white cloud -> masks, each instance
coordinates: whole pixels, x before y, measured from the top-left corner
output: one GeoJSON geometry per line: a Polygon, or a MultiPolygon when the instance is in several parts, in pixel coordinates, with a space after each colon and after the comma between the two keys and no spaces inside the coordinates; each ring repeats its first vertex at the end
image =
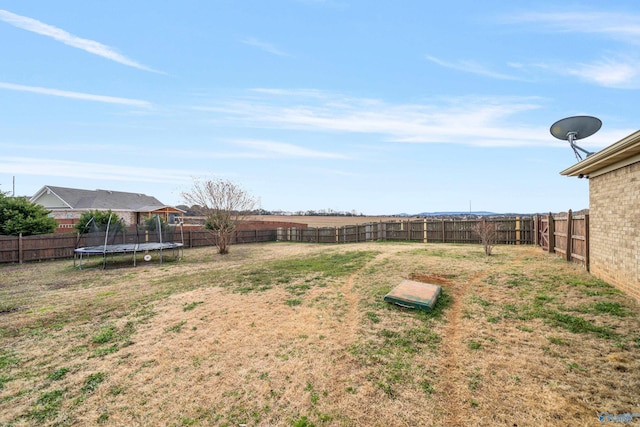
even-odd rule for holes
{"type": "Polygon", "coordinates": [[[640,88],[640,61],[634,60],[619,60],[606,58],[592,63],[578,63],[565,70],[568,74],[577,76],[582,79],[602,86],[615,88],[636,89],[640,88]]]}
{"type": "Polygon", "coordinates": [[[372,99],[346,97],[328,93],[324,99],[313,92],[314,96],[304,99],[299,91],[292,91],[294,100],[289,99],[284,93],[276,91],[276,97],[265,90],[263,98],[257,97],[254,91],[249,99],[232,100],[209,107],[198,108],[216,114],[216,120],[236,121],[247,127],[369,134],[376,134],[388,141],[415,143],[439,143],[484,146],[536,146],[553,144],[546,124],[539,127],[527,125],[531,117],[517,118],[519,114],[530,113],[542,107],[542,101],[537,98],[464,98],[445,100],[438,99],[430,103],[414,104],[394,104],[372,99]]]}
{"type": "Polygon", "coordinates": [[[134,99],[108,96],[82,93],[39,87],[21,85],[3,82],[0,82],[0,89],[27,92],[75,99],[98,102],[124,105],[136,107],[150,108],[153,105],[147,101],[134,99]]]}
{"type": "Polygon", "coordinates": [[[514,76],[493,71],[474,61],[465,60],[454,63],[445,61],[435,57],[427,55],[426,59],[443,67],[453,69],[464,72],[478,75],[495,79],[506,80],[522,80],[519,78],[514,76]]]}
{"type": "Polygon", "coordinates": [[[82,38],[73,35],[59,28],[44,23],[35,19],[15,14],[5,10],[0,9],[0,20],[19,28],[48,37],[68,45],[85,51],[128,66],[147,71],[159,73],[158,71],[143,65],[122,55],[112,48],[96,41],[82,38]]]}
{"type": "MultiPolygon", "coordinates": [[[[154,148],[153,154],[160,157],[176,159],[274,159],[290,158],[311,159],[347,159],[347,155],[326,151],[316,150],[298,145],[268,140],[248,139],[230,139],[219,141],[220,145],[213,149],[205,149],[198,147],[183,147],[179,149],[158,147],[154,148]],[[224,144],[241,148],[235,151],[225,151],[221,148],[224,144]]],[[[105,144],[98,144],[91,142],[91,149],[93,153],[111,153],[115,151],[135,156],[148,154],[148,149],[140,146],[105,144]]],[[[9,152],[20,149],[23,153],[27,152],[37,154],[50,149],[52,145],[45,145],[31,144],[27,145],[0,141],[0,151],[5,150],[9,152]]],[[[86,148],[87,143],[55,143],[56,151],[76,152],[86,148]]]]}
{"type": "Polygon", "coordinates": [[[532,64],[531,67],[541,69],[548,72],[563,76],[568,76],[577,77],[584,82],[604,87],[622,89],[636,89],[640,88],[640,58],[633,58],[627,55],[623,56],[617,55],[604,57],[590,62],[573,62],[569,64],[565,62],[545,63],[541,63],[532,64]]]}
{"type": "Polygon", "coordinates": [[[575,11],[573,12],[532,12],[513,15],[506,18],[509,22],[518,24],[525,23],[530,23],[542,28],[552,31],[565,32],[597,34],[634,44],[640,44],[640,15],[636,13],[610,12],[575,11]]]}
{"type": "Polygon", "coordinates": [[[310,98],[327,99],[332,96],[329,92],[316,89],[287,89],[265,88],[254,88],[248,90],[251,92],[272,95],[277,95],[281,96],[294,97],[310,98]]]}
{"type": "Polygon", "coordinates": [[[290,55],[271,44],[254,38],[245,38],[240,41],[243,43],[250,46],[256,47],[268,53],[279,56],[292,56],[290,55]]]}
{"type": "Polygon", "coordinates": [[[135,166],[121,166],[117,165],[59,160],[47,158],[12,157],[0,157],[0,169],[9,174],[24,175],[50,176],[88,179],[139,182],[180,184],[192,182],[192,175],[199,173],[196,171],[159,168],[150,168],[135,166]]]}
{"type": "Polygon", "coordinates": [[[628,45],[640,45],[640,14],[635,13],[574,10],[572,11],[532,12],[517,14],[505,18],[506,22],[519,25],[526,24],[538,31],[547,32],[583,34],[590,34],[603,39],[611,39],[621,42],[616,47],[618,54],[592,52],[594,57],[601,57],[594,60],[584,57],[572,57],[562,58],[563,63],[550,62],[533,65],[561,75],[575,76],[586,82],[605,87],[625,89],[635,89],[640,88],[640,58],[637,53],[637,47],[633,46],[631,51],[628,45]]]}
{"type": "Polygon", "coordinates": [[[258,154],[256,155],[263,157],[275,157],[320,158],[344,159],[346,156],[340,154],[315,150],[300,146],[286,143],[272,141],[248,139],[238,139],[236,140],[231,140],[232,143],[257,150],[258,154]]]}

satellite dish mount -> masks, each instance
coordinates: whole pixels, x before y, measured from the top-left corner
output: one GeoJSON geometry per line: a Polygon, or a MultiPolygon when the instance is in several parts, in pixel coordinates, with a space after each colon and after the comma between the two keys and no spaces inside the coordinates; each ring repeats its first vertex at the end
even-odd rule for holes
{"type": "Polygon", "coordinates": [[[557,121],[551,126],[550,131],[553,136],[559,139],[568,141],[575,154],[578,161],[582,161],[582,157],[579,152],[585,153],[587,157],[594,154],[578,146],[574,141],[591,136],[601,128],[602,124],[601,120],[595,117],[589,116],[573,116],[557,121]]]}

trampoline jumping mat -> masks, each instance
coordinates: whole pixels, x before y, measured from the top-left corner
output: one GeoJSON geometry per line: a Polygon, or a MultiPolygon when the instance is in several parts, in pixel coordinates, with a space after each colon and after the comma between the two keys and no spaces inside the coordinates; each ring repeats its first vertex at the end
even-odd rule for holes
{"type": "Polygon", "coordinates": [[[441,292],[441,286],[409,280],[404,280],[397,286],[384,296],[384,301],[396,304],[403,307],[419,309],[429,311],[433,309],[441,292]]]}

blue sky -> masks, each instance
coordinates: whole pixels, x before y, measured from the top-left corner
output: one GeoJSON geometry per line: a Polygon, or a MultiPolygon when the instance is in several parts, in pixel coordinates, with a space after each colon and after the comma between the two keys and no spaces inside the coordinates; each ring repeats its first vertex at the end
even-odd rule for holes
{"type": "Polygon", "coordinates": [[[320,210],[355,211],[370,215],[435,211],[546,212],[588,208],[588,181],[558,175],[577,160],[566,142],[552,138],[548,129],[556,120],[573,115],[593,115],[603,120],[602,130],[578,143],[594,152],[639,129],[640,49],[640,7],[636,1],[538,1],[534,2],[472,1],[277,0],[156,2],[26,1],[0,1],[0,191],[12,191],[14,176],[16,195],[32,195],[44,185],[139,192],[152,195],[169,205],[182,204],[181,192],[189,190],[194,179],[219,178],[235,181],[258,199],[263,209],[293,211],[320,210]]]}

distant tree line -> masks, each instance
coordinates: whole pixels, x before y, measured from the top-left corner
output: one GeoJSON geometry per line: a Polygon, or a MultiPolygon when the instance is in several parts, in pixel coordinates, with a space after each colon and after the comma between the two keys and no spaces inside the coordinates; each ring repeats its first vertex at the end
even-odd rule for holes
{"type": "MultiPolygon", "coordinates": [[[[291,211],[273,210],[271,211],[260,208],[241,212],[245,215],[267,216],[271,215],[286,216],[342,216],[346,217],[361,216],[365,216],[365,215],[355,210],[349,211],[338,211],[329,209],[298,211],[291,211]]],[[[175,207],[184,211],[185,211],[185,216],[200,216],[203,209],[201,206],[195,205],[190,206],[184,205],[178,205],[175,207]]]]}

